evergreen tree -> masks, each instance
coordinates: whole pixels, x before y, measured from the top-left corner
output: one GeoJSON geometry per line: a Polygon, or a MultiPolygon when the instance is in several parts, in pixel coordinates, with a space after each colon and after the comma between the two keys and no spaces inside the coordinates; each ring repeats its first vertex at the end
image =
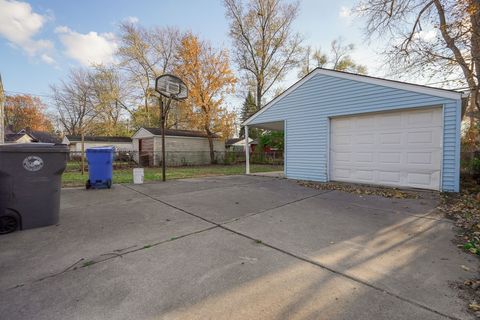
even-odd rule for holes
{"type": "MultiPolygon", "coordinates": [[[[251,91],[249,91],[247,97],[246,97],[242,107],[241,112],[240,118],[242,123],[249,118],[252,114],[256,112],[256,106],[255,99],[251,91]]],[[[258,130],[254,130],[250,129],[249,134],[250,138],[256,138],[257,136],[256,131],[258,130]]],[[[240,131],[240,137],[244,137],[245,131],[243,126],[240,131]]]]}

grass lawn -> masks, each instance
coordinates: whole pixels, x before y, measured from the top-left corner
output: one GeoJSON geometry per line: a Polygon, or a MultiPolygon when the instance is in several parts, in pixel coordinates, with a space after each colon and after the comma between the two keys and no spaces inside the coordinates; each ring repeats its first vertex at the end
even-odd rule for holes
{"type": "MultiPolygon", "coordinates": [[[[175,167],[167,168],[167,180],[217,175],[233,175],[242,174],[245,172],[245,168],[243,164],[238,165],[219,165],[197,166],[175,167]]],[[[62,177],[62,187],[84,186],[86,181],[88,178],[88,172],[83,175],[79,172],[66,171],[62,177]]],[[[113,175],[113,183],[133,183],[133,169],[127,169],[125,170],[114,170],[113,175]]],[[[261,172],[283,171],[283,165],[271,165],[251,164],[250,169],[252,173],[261,172]]],[[[145,168],[144,181],[155,181],[162,179],[161,168],[145,168]]]]}

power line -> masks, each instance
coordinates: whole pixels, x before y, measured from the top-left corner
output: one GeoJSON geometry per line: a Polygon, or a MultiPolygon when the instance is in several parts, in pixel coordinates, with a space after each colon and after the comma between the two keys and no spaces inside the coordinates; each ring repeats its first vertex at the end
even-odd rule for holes
{"type": "Polygon", "coordinates": [[[441,81],[435,82],[426,83],[426,85],[430,85],[439,84],[451,82],[456,81],[464,80],[463,78],[460,78],[456,79],[449,79],[441,81]]]}

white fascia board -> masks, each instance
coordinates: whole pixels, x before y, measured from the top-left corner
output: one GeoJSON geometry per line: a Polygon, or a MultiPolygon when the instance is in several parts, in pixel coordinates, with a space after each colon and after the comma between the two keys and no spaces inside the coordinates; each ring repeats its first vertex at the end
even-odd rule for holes
{"type": "Polygon", "coordinates": [[[437,88],[428,87],[420,85],[413,84],[378,78],[326,69],[317,68],[305,77],[301,79],[281,94],[268,103],[260,110],[242,123],[241,126],[249,125],[256,118],[281,100],[308,80],[317,75],[324,75],[361,82],[387,87],[425,94],[455,100],[461,99],[463,93],[437,88]]]}

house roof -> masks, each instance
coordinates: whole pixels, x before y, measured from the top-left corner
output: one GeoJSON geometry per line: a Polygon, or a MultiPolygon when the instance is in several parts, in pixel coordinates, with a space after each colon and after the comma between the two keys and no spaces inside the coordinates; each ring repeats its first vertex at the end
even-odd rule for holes
{"type": "MultiPolygon", "coordinates": [[[[165,129],[165,135],[168,136],[174,136],[195,137],[208,137],[208,136],[205,132],[199,131],[189,130],[169,129],[165,129]]],[[[159,128],[143,128],[148,131],[154,135],[161,135],[161,129],[159,128]]],[[[218,134],[213,134],[213,138],[219,138],[218,134]]]]}
{"type": "Polygon", "coordinates": [[[244,138],[232,138],[234,139],[229,139],[225,141],[225,145],[228,145],[226,146],[232,145],[240,141],[244,140],[244,138]]]}
{"type": "MultiPolygon", "coordinates": [[[[230,146],[235,144],[237,143],[246,140],[243,138],[232,138],[234,139],[230,139],[226,140],[225,144],[226,146],[230,146]]],[[[251,144],[257,144],[259,143],[255,140],[250,139],[252,138],[248,138],[252,141],[248,142],[251,144]]]]}
{"type": "Polygon", "coordinates": [[[463,92],[460,92],[453,90],[433,87],[422,85],[387,79],[364,75],[322,68],[316,68],[294,84],[278,96],[265,105],[264,107],[253,114],[240,125],[245,126],[252,122],[255,118],[280,101],[291,92],[316,75],[324,75],[356,81],[394,88],[441,97],[451,99],[457,100],[462,98],[463,92]]]}
{"type": "Polygon", "coordinates": [[[7,142],[14,142],[18,140],[24,136],[28,134],[25,133],[6,133],[4,137],[6,143],[7,142]]]}
{"type": "Polygon", "coordinates": [[[16,134],[27,134],[35,141],[33,142],[48,143],[60,143],[61,139],[56,135],[48,132],[43,131],[39,131],[23,129],[16,134]]]}
{"type": "MultiPolygon", "coordinates": [[[[84,140],[86,141],[103,142],[126,142],[124,143],[132,142],[132,140],[130,137],[118,136],[84,136],[84,140]]],[[[81,140],[81,136],[73,135],[66,135],[67,139],[71,142],[80,142],[81,140]]]]}

